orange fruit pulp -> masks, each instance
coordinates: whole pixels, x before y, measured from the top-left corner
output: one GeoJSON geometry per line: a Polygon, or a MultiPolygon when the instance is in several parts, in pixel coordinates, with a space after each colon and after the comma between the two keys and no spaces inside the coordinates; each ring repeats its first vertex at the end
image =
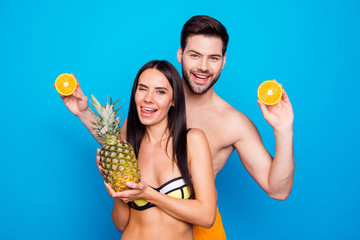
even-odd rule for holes
{"type": "Polygon", "coordinates": [[[279,102],[282,96],[282,89],[280,85],[274,80],[267,80],[260,84],[260,85],[257,90],[257,95],[260,101],[267,105],[274,105],[279,102]]]}
{"type": "Polygon", "coordinates": [[[61,95],[68,96],[74,93],[75,90],[77,86],[77,82],[75,78],[71,75],[66,73],[62,73],[64,74],[59,75],[56,80],[55,83],[55,87],[56,89],[61,95]]]}

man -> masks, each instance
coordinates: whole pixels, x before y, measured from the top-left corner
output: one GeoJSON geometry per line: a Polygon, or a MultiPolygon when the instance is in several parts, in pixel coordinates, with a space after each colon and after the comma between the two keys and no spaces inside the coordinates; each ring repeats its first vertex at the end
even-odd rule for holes
{"type": "MultiPolygon", "coordinates": [[[[226,50],[229,37],[225,28],[219,21],[207,16],[194,16],[184,25],[181,36],[181,46],[178,51],[177,58],[182,65],[187,114],[188,127],[200,128],[206,133],[212,154],[214,171],[215,176],[222,169],[230,155],[236,149],[239,157],[247,171],[270,197],[284,201],[289,195],[292,188],[294,173],[293,137],[292,127],[294,117],[291,104],[284,89],[282,100],[274,106],[266,106],[258,100],[259,105],[265,119],[275,131],[275,158],[273,159],[264,146],[257,130],[253,123],[243,114],[232,107],[215,93],[213,86],[218,79],[226,61],[226,50]]],[[[194,236],[205,235],[210,231],[199,227],[194,227],[194,236]]],[[[225,236],[217,231],[218,236],[225,236]]],[[[218,227],[216,221],[213,228],[218,227]]],[[[217,237],[213,239],[226,239],[217,237]]],[[[201,239],[210,239],[205,237],[201,239]]]]}
{"type": "MultiPolygon", "coordinates": [[[[266,149],[254,124],[243,114],[235,109],[216,94],[213,87],[226,63],[226,50],[229,37],[225,28],[219,21],[208,16],[194,16],[185,23],[181,35],[181,46],[177,53],[177,60],[182,63],[183,85],[185,93],[188,128],[200,128],[205,132],[209,142],[213,160],[214,176],[222,169],[232,152],[236,149],[244,167],[266,193],[274,199],[285,200],[291,192],[294,174],[293,133],[292,128],[294,119],[292,106],[284,89],[283,96],[278,104],[271,106],[266,106],[258,100],[257,101],[265,119],[274,130],[275,138],[275,157],[273,158],[266,149]]],[[[87,98],[79,87],[72,96],[63,98],[65,104],[83,123],[90,131],[93,117],[88,110],[87,98]]],[[[220,215],[218,212],[215,223],[211,230],[194,226],[194,239],[226,239],[220,215]]]]}

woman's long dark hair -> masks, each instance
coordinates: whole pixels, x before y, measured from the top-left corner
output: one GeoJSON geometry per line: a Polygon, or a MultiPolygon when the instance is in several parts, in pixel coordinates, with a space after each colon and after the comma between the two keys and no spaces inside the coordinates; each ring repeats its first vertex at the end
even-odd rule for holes
{"type": "Polygon", "coordinates": [[[145,126],[140,122],[135,101],[135,95],[138,85],[140,75],[147,69],[157,69],[165,75],[169,82],[173,90],[174,106],[169,109],[168,116],[168,128],[170,134],[166,145],[167,147],[172,136],[172,151],[173,155],[172,158],[176,163],[187,186],[189,186],[193,196],[193,187],[188,166],[187,147],[187,138],[186,117],[185,98],[182,84],[182,80],[176,68],[170,63],[164,60],[154,60],[145,64],[139,71],[136,76],[133,86],[131,95],[130,104],[127,120],[126,140],[131,144],[135,152],[137,158],[138,156],[140,145],[145,134],[145,126]]]}

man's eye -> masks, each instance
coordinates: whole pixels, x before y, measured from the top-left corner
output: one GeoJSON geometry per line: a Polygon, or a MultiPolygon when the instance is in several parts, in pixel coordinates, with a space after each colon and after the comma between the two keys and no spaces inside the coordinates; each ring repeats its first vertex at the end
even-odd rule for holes
{"type": "Polygon", "coordinates": [[[198,55],[194,54],[192,54],[191,57],[196,58],[198,58],[198,55]]]}
{"type": "Polygon", "coordinates": [[[211,57],[211,60],[214,61],[218,61],[220,59],[216,57],[211,57]]]}

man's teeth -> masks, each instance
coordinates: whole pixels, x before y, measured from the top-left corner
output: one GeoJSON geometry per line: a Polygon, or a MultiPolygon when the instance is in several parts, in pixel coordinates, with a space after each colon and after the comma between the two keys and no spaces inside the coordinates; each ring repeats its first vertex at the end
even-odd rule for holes
{"type": "Polygon", "coordinates": [[[195,76],[196,77],[201,79],[205,79],[209,77],[207,76],[203,76],[194,74],[195,76]]]}

